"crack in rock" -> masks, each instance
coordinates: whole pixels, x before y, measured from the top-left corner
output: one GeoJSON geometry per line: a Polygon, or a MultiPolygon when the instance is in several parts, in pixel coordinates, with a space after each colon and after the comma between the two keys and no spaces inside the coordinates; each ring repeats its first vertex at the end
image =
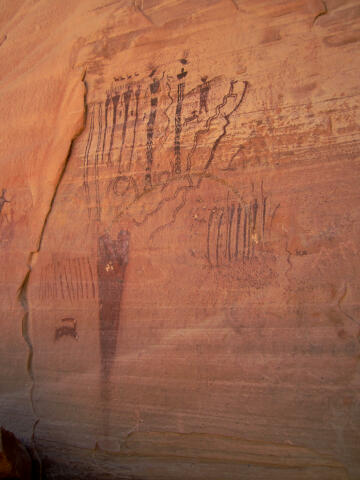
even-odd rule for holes
{"type": "Polygon", "coordinates": [[[51,198],[49,207],[44,219],[39,238],[36,250],[30,252],[27,263],[27,269],[24,279],[19,288],[17,297],[20,304],[24,311],[24,315],[22,319],[22,336],[28,348],[27,367],[27,372],[31,381],[30,394],[30,400],[32,411],[36,419],[33,426],[32,436],[32,440],[34,451],[40,466],[40,479],[41,477],[41,461],[35,446],[35,430],[40,420],[36,410],[34,401],[35,377],[33,369],[33,360],[34,350],[29,331],[29,316],[30,312],[28,298],[28,287],[33,265],[33,258],[40,252],[48,220],[52,211],[59,188],[66,171],[71,155],[75,140],[79,137],[85,128],[87,115],[87,97],[88,87],[85,79],[86,75],[86,69],[82,75],[81,80],[84,86],[84,99],[83,122],[78,131],[71,140],[68,152],[66,156],[51,198]]]}

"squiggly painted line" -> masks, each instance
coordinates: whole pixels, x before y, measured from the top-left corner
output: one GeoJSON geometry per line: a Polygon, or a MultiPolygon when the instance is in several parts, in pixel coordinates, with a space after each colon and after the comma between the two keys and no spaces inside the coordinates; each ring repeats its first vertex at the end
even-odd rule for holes
{"type": "Polygon", "coordinates": [[[179,187],[175,192],[174,195],[172,195],[161,200],[155,209],[150,212],[146,214],[143,220],[139,222],[133,218],[133,222],[136,226],[140,226],[144,224],[148,219],[150,217],[157,213],[162,207],[165,203],[169,202],[175,199],[181,191],[194,188],[195,187],[191,184],[192,185],[187,185],[179,187]]]}
{"type": "MultiPolygon", "coordinates": [[[[168,223],[161,225],[154,230],[150,235],[149,240],[153,241],[154,236],[163,230],[175,223],[178,214],[185,205],[186,203],[186,199],[187,195],[189,192],[189,190],[185,190],[184,192],[183,190],[183,195],[181,203],[177,206],[173,212],[172,217],[172,219],[168,223]]],[[[191,187],[186,187],[189,188],[191,187]]]]}
{"type": "MultiPolygon", "coordinates": [[[[223,127],[223,131],[219,137],[217,138],[212,147],[208,161],[204,169],[207,170],[210,166],[214,157],[217,148],[222,139],[227,133],[227,128],[230,123],[230,118],[233,113],[237,110],[243,101],[246,92],[248,87],[248,83],[246,80],[244,83],[244,89],[239,101],[230,113],[224,116],[226,122],[223,127]]],[[[226,97],[226,103],[227,99],[231,97],[236,98],[238,95],[232,93],[234,84],[238,81],[231,81],[231,85],[229,93],[226,97]]]]}
{"type": "Polygon", "coordinates": [[[166,109],[165,108],[164,113],[167,118],[167,124],[165,130],[165,132],[163,138],[163,142],[164,144],[168,136],[168,132],[171,121],[171,120],[168,114],[168,111],[171,107],[174,101],[173,97],[171,95],[171,86],[168,80],[166,84],[166,85],[168,89],[168,95],[167,95],[170,100],[170,102],[166,109]]]}
{"type": "Polygon", "coordinates": [[[233,96],[233,86],[236,81],[231,81],[230,84],[229,91],[223,98],[222,103],[217,105],[215,110],[215,114],[207,119],[204,130],[200,130],[195,133],[193,146],[187,157],[187,171],[191,170],[191,159],[197,147],[200,136],[209,132],[212,123],[219,117],[221,109],[225,106],[229,97],[233,96]]]}

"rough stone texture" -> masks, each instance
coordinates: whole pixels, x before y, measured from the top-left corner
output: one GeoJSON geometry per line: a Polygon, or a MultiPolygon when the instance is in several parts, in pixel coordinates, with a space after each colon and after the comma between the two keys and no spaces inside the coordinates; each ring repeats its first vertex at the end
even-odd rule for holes
{"type": "Polygon", "coordinates": [[[359,167],[359,75],[360,5],[356,0],[158,0],[128,1],[8,0],[1,2],[0,31],[0,121],[2,128],[0,147],[0,245],[1,265],[0,422],[34,447],[43,460],[43,471],[48,478],[214,479],[285,480],[305,479],[338,480],[360,478],[360,360],[359,167]]]}

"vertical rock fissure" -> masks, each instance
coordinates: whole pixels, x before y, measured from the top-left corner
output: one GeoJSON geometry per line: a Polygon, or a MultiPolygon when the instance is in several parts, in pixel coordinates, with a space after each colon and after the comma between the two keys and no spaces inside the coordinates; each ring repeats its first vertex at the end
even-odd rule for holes
{"type": "Polygon", "coordinates": [[[28,288],[30,277],[32,272],[33,260],[34,256],[40,252],[47,224],[54,205],[55,200],[70,159],[74,143],[81,134],[86,126],[87,110],[87,99],[88,87],[85,79],[86,75],[86,69],[80,79],[84,85],[84,101],[83,120],[79,131],[75,134],[71,140],[69,148],[63,164],[50,201],[49,207],[44,219],[40,233],[38,243],[36,249],[30,252],[27,263],[27,270],[24,279],[19,288],[17,297],[20,304],[24,311],[22,322],[22,336],[28,348],[28,353],[26,365],[28,375],[31,383],[30,390],[30,401],[33,414],[36,417],[33,425],[32,440],[34,452],[40,465],[40,478],[41,476],[41,462],[35,444],[35,430],[39,422],[40,418],[36,410],[34,399],[34,393],[36,381],[33,368],[33,363],[34,349],[29,330],[29,319],[30,311],[28,297],[28,288]]]}

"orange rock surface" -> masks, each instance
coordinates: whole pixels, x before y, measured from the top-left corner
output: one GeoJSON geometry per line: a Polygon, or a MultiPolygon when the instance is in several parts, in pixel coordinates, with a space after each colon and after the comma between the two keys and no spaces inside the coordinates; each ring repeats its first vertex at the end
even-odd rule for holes
{"type": "Polygon", "coordinates": [[[28,442],[42,460],[42,470],[47,479],[91,478],[254,480],[357,480],[360,476],[360,309],[359,76],[360,6],[356,0],[81,0],[6,0],[1,3],[0,28],[0,180],[0,326],[0,424],[28,442]]]}

